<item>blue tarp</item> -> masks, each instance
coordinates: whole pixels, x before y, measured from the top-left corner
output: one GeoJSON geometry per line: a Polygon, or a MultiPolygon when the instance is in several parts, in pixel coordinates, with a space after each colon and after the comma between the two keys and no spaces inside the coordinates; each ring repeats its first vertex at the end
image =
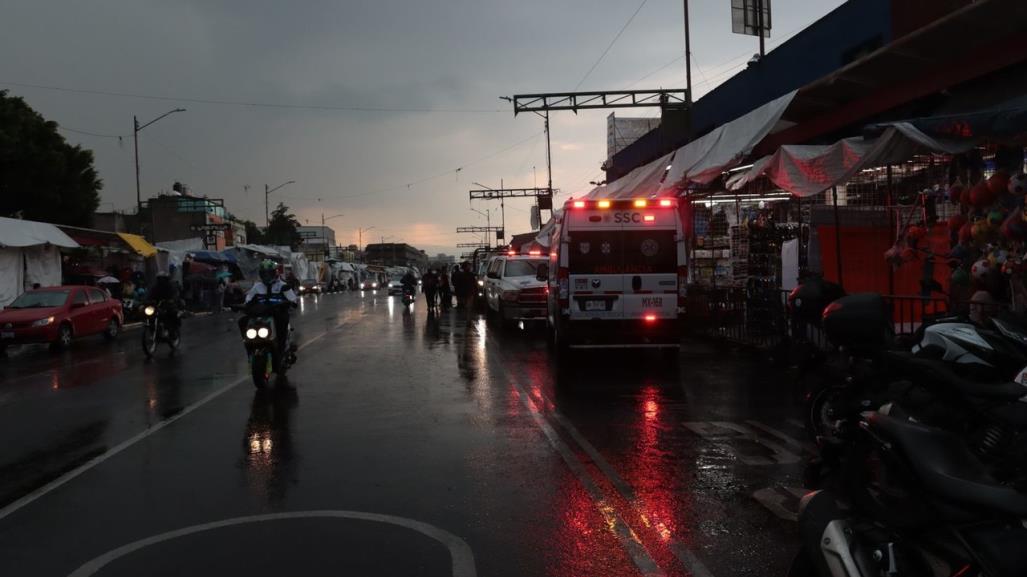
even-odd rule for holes
{"type": "Polygon", "coordinates": [[[214,251],[208,251],[190,251],[188,254],[192,259],[197,261],[217,264],[230,262],[232,262],[221,253],[214,251]]]}

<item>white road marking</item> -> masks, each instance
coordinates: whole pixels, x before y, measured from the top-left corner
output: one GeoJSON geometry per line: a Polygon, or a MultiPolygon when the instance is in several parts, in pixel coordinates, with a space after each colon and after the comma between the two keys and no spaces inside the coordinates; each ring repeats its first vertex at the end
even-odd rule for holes
{"type": "Polygon", "coordinates": [[[71,573],[68,577],[90,577],[112,562],[143,548],[181,537],[222,528],[254,523],[295,519],[328,518],[351,519],[391,524],[414,530],[445,545],[449,549],[453,577],[476,577],[476,566],[472,551],[465,541],[449,532],[430,524],[407,518],[389,515],[352,511],[330,510],[311,511],[289,512],[241,517],[192,526],[159,534],[133,542],[108,552],[87,562],[71,573]]]}
{"type": "Polygon", "coordinates": [[[753,466],[794,464],[800,462],[800,456],[790,451],[776,442],[769,439],[752,429],[740,424],[723,421],[710,422],[700,421],[698,422],[684,422],[684,426],[704,438],[714,443],[717,447],[731,455],[744,464],[753,466]],[[757,444],[770,450],[772,454],[768,457],[747,455],[741,453],[727,441],[733,440],[746,440],[757,444]]]}
{"type": "Polygon", "coordinates": [[[614,532],[640,572],[647,577],[661,577],[665,574],[656,564],[644,546],[611,505],[607,503],[604,496],[581,462],[545,419],[525,389],[516,380],[508,377],[508,380],[517,390],[524,405],[551,445],[561,457],[590,495],[600,512],[613,527],[614,532]]]}
{"type": "MultiPolygon", "coordinates": [[[[86,472],[177,421],[243,382],[249,380],[251,376],[242,376],[209,394],[198,401],[184,408],[181,412],[146,429],[48,483],[12,502],[0,510],[0,521],[28,505],[45,496],[86,472]]],[[[296,350],[301,350],[330,333],[325,332],[301,344],[296,350]]]]}
{"type": "Polygon", "coordinates": [[[775,428],[758,421],[751,420],[747,420],[746,424],[773,436],[779,439],[787,445],[795,449],[811,454],[816,454],[817,452],[813,444],[804,441],[800,441],[775,428]]]}
{"type": "Polygon", "coordinates": [[[767,487],[754,492],[752,496],[761,504],[780,518],[797,523],[798,517],[798,506],[799,500],[807,493],[804,489],[789,487],[767,487]]]}

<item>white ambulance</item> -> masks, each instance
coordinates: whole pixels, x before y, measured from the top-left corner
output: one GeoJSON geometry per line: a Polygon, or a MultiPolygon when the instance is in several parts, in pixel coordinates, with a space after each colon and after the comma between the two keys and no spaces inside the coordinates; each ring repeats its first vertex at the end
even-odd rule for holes
{"type": "Polygon", "coordinates": [[[548,270],[538,273],[549,281],[547,323],[552,341],[560,348],[613,348],[646,347],[676,349],[680,343],[678,320],[683,304],[687,272],[686,245],[676,198],[613,200],[569,200],[557,219],[550,238],[550,261],[548,270]]]}

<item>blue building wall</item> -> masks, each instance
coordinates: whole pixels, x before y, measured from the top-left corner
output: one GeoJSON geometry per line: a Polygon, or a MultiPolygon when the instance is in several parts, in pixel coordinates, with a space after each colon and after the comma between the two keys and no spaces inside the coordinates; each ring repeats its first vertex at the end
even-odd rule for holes
{"type": "MultiPolygon", "coordinates": [[[[794,36],[785,43],[766,54],[762,61],[738,73],[694,103],[691,118],[692,128],[690,132],[673,123],[666,123],[615,155],[607,177],[611,181],[675,148],[788,92],[808,84],[834,71],[864,54],[892,41],[892,0],[850,0],[794,36]]],[[[753,53],[758,52],[757,38],[753,37],[753,53]]]]}

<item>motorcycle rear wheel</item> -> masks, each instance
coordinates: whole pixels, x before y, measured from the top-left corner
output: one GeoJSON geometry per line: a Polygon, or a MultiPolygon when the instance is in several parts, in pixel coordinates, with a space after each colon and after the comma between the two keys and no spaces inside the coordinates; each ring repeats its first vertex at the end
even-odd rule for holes
{"type": "Polygon", "coordinates": [[[272,372],[271,367],[271,359],[269,354],[265,352],[255,352],[251,357],[251,370],[254,386],[258,389],[264,389],[269,384],[272,372]]]}

